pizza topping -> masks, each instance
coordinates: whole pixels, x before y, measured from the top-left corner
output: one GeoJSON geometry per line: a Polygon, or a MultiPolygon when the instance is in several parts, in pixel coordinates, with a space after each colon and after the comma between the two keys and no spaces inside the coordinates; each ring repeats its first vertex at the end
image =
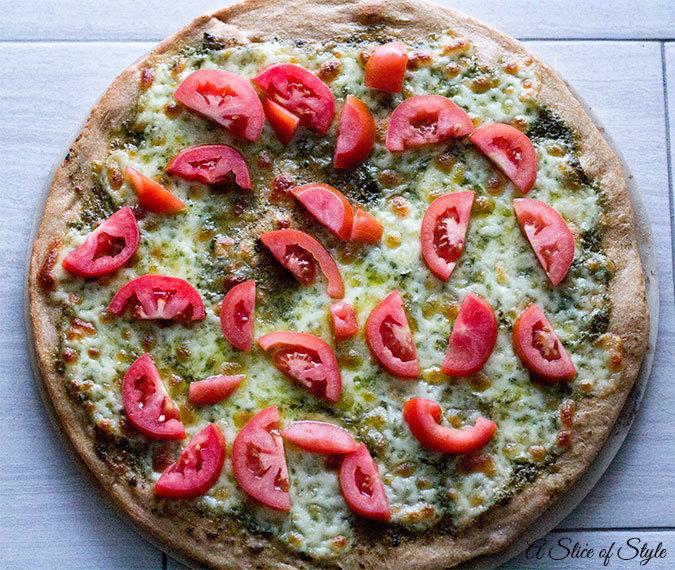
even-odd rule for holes
{"type": "Polygon", "coordinates": [[[130,281],[119,289],[106,309],[109,313],[122,314],[129,302],[133,304],[133,314],[135,318],[143,320],[168,320],[177,319],[198,320],[206,318],[202,300],[198,292],[186,281],[180,278],[157,275],[144,275],[130,281]]]}
{"type": "Polygon", "coordinates": [[[255,280],[249,280],[234,287],[228,291],[223,300],[220,312],[220,321],[223,334],[232,345],[241,350],[250,351],[253,343],[256,285],[255,280]]]}
{"type": "Polygon", "coordinates": [[[184,150],[172,158],[167,166],[166,171],[188,181],[194,181],[212,185],[225,182],[232,174],[237,185],[243,189],[251,189],[251,183],[248,169],[244,157],[235,148],[225,145],[197,145],[184,150]]]}
{"type": "Polygon", "coordinates": [[[353,217],[352,207],[349,202],[341,192],[328,184],[308,184],[296,187],[291,192],[319,222],[343,239],[348,240],[352,231],[353,217]]]}
{"type": "Polygon", "coordinates": [[[301,449],[314,453],[335,454],[343,454],[350,453],[356,450],[357,445],[352,436],[345,429],[335,425],[323,422],[313,421],[295,421],[282,431],[281,435],[285,438],[291,441],[301,449]]]}
{"type": "Polygon", "coordinates": [[[350,237],[350,241],[368,243],[376,243],[380,241],[382,237],[384,228],[381,223],[368,213],[359,207],[354,215],[352,229],[350,237]]]}
{"type": "Polygon", "coordinates": [[[157,370],[149,354],[144,354],[131,365],[125,374],[122,385],[122,394],[124,408],[131,423],[143,434],[154,439],[185,439],[185,430],[177,407],[168,395],[157,370]]]}
{"type": "Polygon", "coordinates": [[[257,141],[260,136],[264,122],[262,106],[254,89],[248,81],[233,73],[216,69],[200,69],[189,75],[176,90],[174,94],[175,99],[189,109],[217,123],[233,134],[250,141],[257,141]]]}
{"type": "Polygon", "coordinates": [[[221,375],[217,376],[212,376],[208,378],[190,383],[188,395],[188,400],[192,403],[201,406],[211,405],[220,402],[232,394],[237,389],[244,379],[245,375],[238,375],[228,376],[221,375]]]}
{"type": "Polygon", "coordinates": [[[291,141],[300,123],[298,116],[290,112],[284,107],[276,103],[267,97],[263,99],[263,108],[267,119],[275,135],[282,143],[287,144],[291,141]]]}
{"type": "Polygon", "coordinates": [[[366,64],[364,82],[365,86],[376,89],[393,93],[400,93],[402,89],[408,59],[406,47],[402,42],[391,42],[378,46],[369,58],[366,64]]]}
{"type": "Polygon", "coordinates": [[[408,424],[412,433],[421,444],[431,450],[442,453],[463,454],[479,450],[486,446],[492,438],[498,425],[488,419],[478,415],[474,426],[468,428],[456,429],[440,425],[441,415],[441,408],[438,403],[431,400],[419,398],[414,398],[406,402],[403,411],[403,417],[408,424]]]}
{"type": "Polygon", "coordinates": [[[53,272],[58,256],[58,251],[62,244],[62,240],[54,238],[50,244],[47,255],[38,272],[37,279],[41,288],[46,291],[51,291],[55,289],[57,280],[53,272]]]}
{"type": "Polygon", "coordinates": [[[186,205],[180,200],[160,184],[142,174],[132,167],[126,166],[124,175],[128,182],[137,191],[139,205],[146,210],[156,213],[174,213],[186,209],[186,205]]]}
{"type": "Polygon", "coordinates": [[[258,413],[249,421],[235,438],[232,449],[232,464],[234,477],[245,492],[262,503],[277,510],[287,511],[291,508],[290,485],[284,451],[283,442],[279,430],[280,417],[277,406],[272,406],[258,413]]]}
{"type": "Polygon", "coordinates": [[[348,303],[338,302],[331,305],[329,309],[331,327],[335,341],[339,342],[352,337],[358,332],[359,327],[354,306],[348,303]]]}
{"type": "Polygon", "coordinates": [[[391,517],[385,491],[379,475],[379,471],[366,446],[362,443],[351,453],[344,458],[339,473],[339,480],[342,493],[346,503],[352,511],[362,516],[375,520],[388,521],[391,517]]]}
{"type": "Polygon", "coordinates": [[[334,166],[339,169],[348,169],[356,167],[367,159],[373,147],[375,139],[375,124],[373,116],[368,107],[358,98],[348,95],[345,102],[340,119],[337,138],[335,143],[334,166]]]}
{"type": "Polygon", "coordinates": [[[342,388],[341,374],[335,354],[329,345],[321,339],[311,334],[284,331],[265,334],[256,341],[264,351],[272,351],[274,364],[276,368],[289,377],[300,382],[315,396],[334,402],[339,400],[342,388]]]}
{"type": "Polygon", "coordinates": [[[192,499],[204,494],[214,485],[221,473],[224,464],[226,453],[226,441],[221,431],[215,423],[211,423],[194,437],[182,452],[178,460],[167,468],[159,478],[155,485],[155,494],[162,497],[192,499]]]}
{"type": "Polygon", "coordinates": [[[474,191],[465,191],[442,196],[433,201],[426,211],[423,218],[420,236],[423,257],[429,268],[435,276],[444,281],[448,280],[465,246],[467,232],[474,196],[474,191]]]}

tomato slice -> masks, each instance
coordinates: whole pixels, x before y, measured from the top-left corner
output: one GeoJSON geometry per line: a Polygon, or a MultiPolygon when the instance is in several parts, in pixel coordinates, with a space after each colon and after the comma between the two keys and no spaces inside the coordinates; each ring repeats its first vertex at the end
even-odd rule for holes
{"type": "Polygon", "coordinates": [[[229,376],[220,375],[209,377],[189,384],[188,399],[191,403],[201,406],[211,405],[220,402],[232,394],[237,389],[244,379],[245,375],[235,375],[229,376]]]}
{"type": "Polygon", "coordinates": [[[177,461],[168,467],[161,475],[155,485],[155,494],[161,497],[191,499],[204,494],[214,485],[221,473],[226,455],[226,441],[221,431],[215,423],[211,423],[194,437],[182,452],[177,461]]]}
{"type": "Polygon", "coordinates": [[[514,208],[522,230],[531,244],[537,258],[553,285],[557,285],[565,278],[574,258],[574,238],[569,228],[559,213],[546,203],[535,199],[514,199],[514,208]]]}
{"type": "Polygon", "coordinates": [[[368,107],[358,98],[348,95],[345,102],[340,119],[335,147],[334,160],[334,167],[340,169],[349,169],[357,166],[367,159],[373,147],[375,139],[375,122],[372,114],[368,107]]]}
{"type": "Polygon", "coordinates": [[[359,207],[354,215],[352,230],[350,237],[350,241],[368,243],[376,243],[381,240],[383,233],[383,225],[368,213],[359,207]]]}
{"type": "Polygon", "coordinates": [[[131,258],[138,248],[140,237],[137,222],[130,207],[125,206],[97,226],[87,237],[82,245],[68,253],[62,263],[63,267],[72,274],[83,277],[96,277],[110,273],[117,270],[131,258]]]}
{"type": "Polygon", "coordinates": [[[287,144],[291,141],[300,123],[298,116],[290,112],[280,105],[268,98],[263,98],[263,108],[267,119],[272,129],[276,136],[282,143],[287,144]]]}
{"type": "Polygon", "coordinates": [[[122,393],[123,405],[130,422],[143,434],[154,439],[184,439],[186,435],[184,426],[180,419],[179,410],[167,393],[156,368],[149,354],[144,354],[131,365],[125,374],[122,385],[122,393]]]}
{"type": "Polygon", "coordinates": [[[280,415],[276,406],[272,406],[258,413],[249,421],[235,438],[232,449],[232,458],[233,474],[245,492],[262,503],[277,510],[288,511],[291,505],[290,492],[290,484],[284,452],[283,441],[279,432],[280,415]]]}
{"type": "Polygon", "coordinates": [[[434,451],[442,453],[464,454],[479,450],[490,442],[498,426],[492,421],[481,416],[477,418],[474,426],[468,428],[456,429],[440,425],[441,411],[439,404],[431,400],[419,398],[413,398],[404,404],[403,416],[415,438],[424,446],[434,451]]]}
{"type": "Polygon", "coordinates": [[[329,309],[331,319],[330,320],[334,338],[336,343],[352,337],[358,332],[359,327],[354,306],[348,303],[338,302],[331,305],[329,309]]]}
{"type": "Polygon", "coordinates": [[[344,240],[348,240],[351,233],[353,221],[353,214],[351,205],[340,191],[329,185],[316,183],[299,186],[292,189],[292,193],[320,223],[344,240]]]}
{"type": "Polygon", "coordinates": [[[449,139],[467,135],[473,131],[473,123],[468,114],[454,103],[451,99],[437,95],[419,95],[408,98],[398,105],[392,114],[387,131],[386,144],[387,149],[393,152],[399,152],[418,147],[431,144],[441,143],[449,139]]]}
{"type": "Polygon", "coordinates": [[[394,375],[405,378],[417,378],[420,373],[419,361],[413,339],[405,313],[402,298],[399,292],[395,290],[379,303],[371,312],[366,323],[366,340],[374,356],[387,371],[394,375]]]}
{"type": "Polygon", "coordinates": [[[344,287],[340,273],[332,257],[318,241],[302,231],[290,229],[284,229],[263,234],[259,237],[279,262],[294,275],[299,282],[304,285],[312,285],[316,278],[316,264],[317,262],[327,280],[327,291],[330,297],[339,299],[344,297],[344,287]]]}
{"type": "Polygon", "coordinates": [[[457,262],[465,247],[466,237],[474,195],[474,191],[465,191],[442,196],[433,201],[426,211],[423,218],[420,237],[423,257],[427,265],[434,275],[444,281],[448,280],[457,262]]]}
{"type": "Polygon", "coordinates": [[[334,100],[330,88],[316,76],[299,65],[287,63],[271,65],[251,79],[264,92],[265,96],[285,109],[290,113],[298,117],[299,123],[315,130],[322,134],[326,133],[332,121],[334,114],[334,100]]]}
{"type": "Polygon", "coordinates": [[[408,58],[406,47],[402,42],[391,42],[378,46],[366,63],[364,83],[366,87],[372,88],[393,93],[399,93],[402,89],[408,58]]]}
{"type": "Polygon", "coordinates": [[[343,454],[350,453],[356,450],[357,445],[353,438],[348,431],[341,427],[329,423],[314,421],[296,421],[291,423],[288,427],[281,432],[282,436],[292,442],[303,450],[316,453],[333,454],[343,454]]]}
{"type": "Polygon", "coordinates": [[[229,145],[199,145],[185,149],[171,159],[165,170],[187,181],[194,181],[212,185],[221,183],[226,181],[231,172],[234,176],[237,185],[243,189],[251,189],[250,177],[246,161],[239,151],[229,145]]]}
{"type": "Polygon", "coordinates": [[[498,335],[498,323],[494,311],[488,302],[480,296],[470,292],[465,298],[461,305],[451,333],[444,361],[441,370],[443,374],[455,377],[468,376],[482,369],[493,351],[498,335]]]}
{"type": "Polygon", "coordinates": [[[221,307],[220,318],[222,332],[228,341],[235,347],[245,351],[251,351],[253,343],[256,284],[255,280],[249,280],[230,289],[225,296],[221,307]]]}
{"type": "Polygon", "coordinates": [[[347,506],[354,512],[362,516],[375,520],[388,521],[391,517],[384,488],[380,478],[378,468],[363,442],[355,450],[344,458],[339,473],[339,480],[342,493],[347,506]]]}
{"type": "Polygon", "coordinates": [[[566,351],[543,312],[536,304],[532,303],[517,317],[513,330],[513,340],[514,350],[525,366],[541,380],[552,382],[572,379],[576,374],[575,367],[566,351]]]}
{"type": "Polygon", "coordinates": [[[535,150],[529,138],[515,127],[500,123],[493,123],[479,128],[468,137],[513,183],[522,193],[527,193],[534,185],[537,175],[537,158],[535,150]]]}
{"type": "Polygon", "coordinates": [[[150,212],[159,213],[174,213],[186,209],[186,205],[179,199],[161,185],[128,165],[125,169],[124,175],[128,183],[135,188],[138,196],[138,201],[139,205],[150,212]]]}
{"type": "Polygon", "coordinates": [[[233,134],[249,141],[257,141],[260,136],[264,122],[262,105],[252,85],[245,79],[233,73],[217,69],[200,69],[189,75],[176,90],[174,94],[175,99],[189,109],[217,123],[233,134]]]}
{"type": "Polygon", "coordinates": [[[339,400],[342,388],[341,374],[336,356],[332,349],[325,341],[311,334],[286,331],[268,333],[257,339],[258,345],[265,351],[273,351],[274,364],[276,368],[289,377],[300,382],[314,395],[336,403],[339,400]]]}
{"type": "Polygon", "coordinates": [[[133,279],[119,289],[110,302],[107,311],[116,314],[122,314],[130,300],[132,302],[134,318],[144,320],[166,320],[177,319],[200,320],[206,318],[202,300],[198,292],[186,281],[180,278],[157,275],[145,275],[133,279]]]}

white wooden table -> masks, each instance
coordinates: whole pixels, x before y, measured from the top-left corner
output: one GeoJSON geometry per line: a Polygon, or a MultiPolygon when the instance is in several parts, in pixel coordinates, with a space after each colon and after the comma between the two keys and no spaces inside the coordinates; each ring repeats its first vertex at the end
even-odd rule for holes
{"type": "MultiPolygon", "coordinates": [[[[0,568],[172,568],[180,566],[140,537],[104,504],[65,452],[48,421],[31,374],[24,335],[22,300],[25,251],[40,193],[52,165],[95,100],[120,71],[199,13],[226,5],[228,0],[159,1],[122,0],[84,4],[77,0],[0,0],[0,171],[2,178],[0,197],[0,323],[4,323],[0,341],[0,568]]],[[[660,541],[668,552],[666,559],[652,560],[646,568],[675,568],[675,333],[673,267],[673,198],[675,151],[675,4],[670,0],[644,2],[573,0],[544,2],[535,0],[454,1],[452,5],[520,39],[561,73],[592,107],[625,156],[640,187],[650,218],[657,246],[661,303],[659,340],[652,373],[641,410],[624,445],[605,475],[583,502],[547,539],[549,546],[564,537],[597,550],[593,560],[532,560],[522,555],[504,568],[603,568],[597,552],[615,542],[627,557],[626,539],[634,537],[654,548],[660,541]]],[[[623,562],[613,555],[608,568],[639,568],[639,558],[623,562]]]]}

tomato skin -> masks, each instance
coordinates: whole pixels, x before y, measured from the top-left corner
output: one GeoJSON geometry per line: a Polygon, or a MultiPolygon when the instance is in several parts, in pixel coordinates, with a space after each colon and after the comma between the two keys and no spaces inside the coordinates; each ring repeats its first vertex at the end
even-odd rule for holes
{"type": "Polygon", "coordinates": [[[359,327],[354,306],[348,303],[339,302],[333,304],[329,307],[331,328],[336,342],[340,342],[354,336],[359,331],[359,327]]]}
{"type": "Polygon", "coordinates": [[[168,164],[165,171],[188,181],[194,181],[212,185],[221,183],[227,180],[229,174],[233,173],[236,184],[243,189],[251,189],[250,177],[246,161],[239,151],[229,145],[199,145],[185,149],[173,157],[168,164]]]}
{"type": "Polygon", "coordinates": [[[293,188],[291,192],[320,223],[344,240],[349,240],[353,223],[353,214],[351,205],[344,195],[338,190],[330,185],[317,183],[311,183],[293,188]]]}
{"type": "Polygon", "coordinates": [[[529,138],[515,127],[500,123],[493,123],[481,127],[472,133],[469,138],[513,183],[524,195],[532,188],[536,181],[537,171],[537,158],[535,150],[529,138]]]}
{"type": "Polygon", "coordinates": [[[513,330],[513,345],[516,353],[526,367],[541,380],[552,383],[563,380],[571,380],[576,374],[576,370],[564,347],[558,338],[545,315],[537,305],[532,303],[517,317],[513,330]]]}
{"type": "Polygon", "coordinates": [[[233,134],[252,142],[257,141],[260,136],[264,122],[262,105],[252,85],[245,79],[233,73],[217,69],[200,69],[189,75],[174,92],[174,98],[187,108],[217,123],[233,134]]]}
{"type": "Polygon", "coordinates": [[[417,378],[420,373],[420,368],[416,350],[403,305],[403,300],[399,292],[395,290],[379,303],[371,312],[367,320],[365,329],[367,343],[373,355],[384,368],[393,375],[404,378],[417,378]],[[392,351],[392,341],[396,343],[392,351]]]}
{"type": "Polygon", "coordinates": [[[269,248],[274,257],[304,285],[309,285],[315,282],[315,261],[319,266],[327,280],[327,292],[331,298],[340,299],[344,297],[344,287],[340,273],[334,261],[328,252],[316,239],[301,231],[290,229],[286,229],[269,232],[260,236],[261,241],[269,248]]]}
{"type": "Polygon", "coordinates": [[[337,402],[340,398],[342,387],[341,372],[334,351],[325,341],[311,334],[286,331],[281,331],[266,334],[256,340],[258,344],[265,352],[274,351],[274,366],[289,377],[301,383],[313,394],[332,402],[337,402]]]}
{"type": "Polygon", "coordinates": [[[96,277],[116,271],[132,257],[138,248],[140,237],[137,222],[130,207],[126,206],[116,212],[100,224],[87,236],[83,244],[68,253],[61,264],[69,273],[82,277],[96,277]],[[114,253],[114,247],[121,239],[125,243],[119,253],[114,253]]]}
{"type": "Polygon", "coordinates": [[[492,308],[488,302],[480,296],[469,292],[462,303],[451,333],[445,357],[441,370],[442,373],[453,377],[461,377],[468,376],[482,369],[493,351],[498,335],[498,321],[492,308]]]}
{"type": "Polygon", "coordinates": [[[479,416],[474,426],[469,428],[457,429],[440,425],[441,411],[439,404],[429,399],[414,398],[404,404],[403,416],[415,438],[424,446],[439,453],[464,454],[479,450],[490,442],[498,426],[489,419],[479,416]]]}
{"type": "Polygon", "coordinates": [[[535,199],[514,199],[514,207],[521,229],[530,243],[539,262],[554,286],[559,284],[565,277],[574,259],[574,238],[569,228],[559,213],[546,203],[535,199]]]}
{"type": "Polygon", "coordinates": [[[186,435],[184,426],[180,419],[179,410],[168,395],[150,355],[146,353],[137,359],[129,368],[125,374],[122,384],[122,393],[123,405],[130,421],[141,433],[153,439],[184,439],[186,435]]]}
{"type": "Polygon", "coordinates": [[[384,228],[381,223],[368,213],[359,207],[354,215],[352,230],[349,241],[365,243],[376,243],[380,241],[382,237],[384,228]]]}
{"type": "Polygon", "coordinates": [[[393,93],[401,93],[408,59],[406,47],[402,42],[391,42],[378,46],[366,63],[365,71],[364,86],[393,93]]]}
{"type": "Polygon", "coordinates": [[[228,376],[220,375],[218,376],[212,376],[199,381],[191,382],[189,386],[188,399],[191,403],[201,406],[212,405],[223,400],[233,393],[240,385],[246,376],[238,375],[228,376]]]}
{"type": "Polygon", "coordinates": [[[300,124],[313,129],[322,134],[326,133],[332,121],[334,114],[334,99],[330,88],[315,75],[297,64],[282,63],[273,65],[265,69],[252,78],[253,82],[263,91],[266,97],[298,117],[300,124]]]}
{"type": "Polygon", "coordinates": [[[279,433],[280,418],[277,406],[272,406],[254,415],[235,438],[232,449],[232,460],[233,474],[245,492],[260,502],[274,509],[284,511],[290,510],[291,502],[289,490],[290,484],[284,452],[283,441],[279,433]]]}
{"type": "Polygon", "coordinates": [[[473,123],[468,114],[454,103],[451,99],[437,95],[417,95],[407,99],[398,105],[392,114],[387,131],[386,144],[387,149],[392,152],[399,152],[427,145],[441,143],[449,139],[465,136],[473,131],[473,123]]]}
{"type": "Polygon", "coordinates": [[[278,140],[284,144],[288,144],[292,139],[300,123],[300,119],[295,115],[280,105],[268,98],[263,98],[263,108],[267,119],[278,140]]]}
{"type": "Polygon", "coordinates": [[[391,519],[387,499],[377,466],[373,460],[364,443],[358,445],[356,450],[345,457],[342,463],[339,473],[339,480],[342,493],[347,506],[354,512],[360,515],[374,520],[387,521],[391,519]]]}
{"type": "Polygon", "coordinates": [[[221,328],[225,337],[232,345],[241,350],[250,351],[253,345],[256,284],[255,280],[249,280],[235,286],[227,292],[222,303],[220,315],[221,328]]]}
{"type": "Polygon", "coordinates": [[[139,205],[145,209],[154,213],[174,213],[186,209],[186,205],[179,199],[161,185],[128,165],[125,169],[124,175],[128,183],[136,189],[139,205]]]}
{"type": "Polygon", "coordinates": [[[329,423],[314,421],[294,421],[280,433],[282,436],[292,442],[298,447],[303,450],[315,453],[334,454],[343,454],[350,453],[356,450],[357,445],[353,438],[348,431],[341,427],[329,423]]]}
{"type": "Polygon", "coordinates": [[[348,95],[343,108],[338,128],[338,134],[335,145],[334,160],[334,167],[340,169],[348,169],[356,167],[367,159],[374,145],[375,137],[375,122],[372,114],[368,107],[358,98],[348,95]]]}
{"type": "Polygon", "coordinates": [[[200,320],[206,318],[202,300],[198,292],[186,281],[180,278],[157,275],[145,275],[133,279],[119,289],[112,299],[106,310],[111,313],[122,314],[130,300],[134,303],[134,317],[141,320],[167,320],[183,318],[190,314],[189,320],[200,320]]]}
{"type": "Polygon", "coordinates": [[[170,498],[192,499],[204,494],[212,487],[220,476],[226,455],[226,441],[221,431],[215,423],[211,423],[193,438],[185,448],[176,462],[171,465],[164,471],[155,484],[155,495],[170,498]]]}
{"type": "Polygon", "coordinates": [[[434,275],[443,281],[447,281],[464,249],[474,196],[474,191],[465,191],[442,196],[433,201],[427,209],[423,218],[420,235],[422,254],[427,265],[434,275]]]}

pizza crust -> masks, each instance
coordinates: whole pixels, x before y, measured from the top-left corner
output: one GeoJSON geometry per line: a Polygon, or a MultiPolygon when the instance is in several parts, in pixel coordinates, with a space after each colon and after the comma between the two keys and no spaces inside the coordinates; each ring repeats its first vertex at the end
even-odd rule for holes
{"type": "Polygon", "coordinates": [[[272,0],[250,0],[211,14],[202,15],[121,74],[98,103],[54,178],[30,260],[29,295],[36,350],[45,386],[65,430],[80,456],[121,510],[127,513],[143,530],[176,552],[205,564],[233,569],[268,568],[315,568],[313,562],[269,539],[254,537],[235,525],[204,518],[195,507],[184,504],[170,519],[153,512],[154,496],[151,485],[132,486],[96,454],[93,443],[95,435],[80,406],[75,405],[52,366],[59,311],[50,305],[36,278],[53,239],[65,234],[68,222],[79,217],[80,201],[72,187],[87,188],[92,182],[91,161],[105,158],[112,133],[134,116],[132,111],[140,92],[139,72],[159,58],[177,53],[183,46],[200,44],[206,32],[219,39],[231,39],[244,43],[278,37],[320,41],[386,25],[386,34],[405,40],[424,37],[450,29],[460,37],[469,38],[483,64],[495,64],[505,53],[531,57],[542,86],[538,98],[577,131],[581,165],[590,178],[596,179],[605,191],[611,222],[603,236],[603,247],[616,266],[609,288],[612,307],[608,331],[622,339],[624,370],[616,390],[602,399],[586,398],[576,410],[572,446],[554,462],[551,469],[501,507],[491,509],[479,522],[457,536],[436,534],[432,530],[396,547],[390,533],[369,522],[358,528],[360,546],[338,559],[321,564],[326,568],[431,569],[454,565],[471,558],[501,550],[548,508],[592,462],[608,435],[637,376],[647,347],[649,320],[643,274],[637,249],[632,210],[621,164],[581,106],[550,68],[529,53],[517,41],[460,13],[425,2],[406,0],[369,0],[345,1],[299,0],[289,3],[272,0]]]}

